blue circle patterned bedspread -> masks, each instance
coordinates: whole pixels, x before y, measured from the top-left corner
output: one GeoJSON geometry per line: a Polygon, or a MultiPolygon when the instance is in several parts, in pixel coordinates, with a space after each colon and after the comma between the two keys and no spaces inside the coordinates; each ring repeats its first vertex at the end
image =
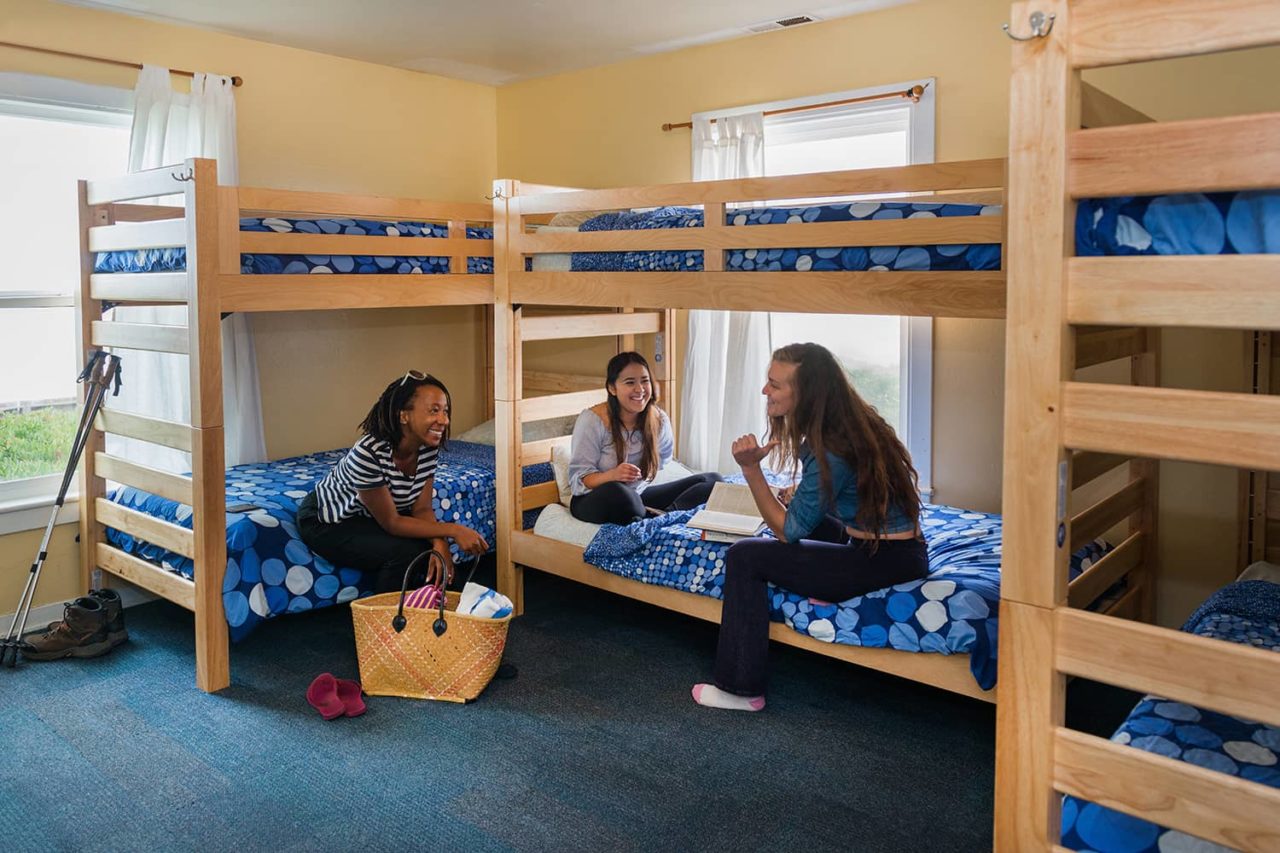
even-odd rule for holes
{"type": "Polygon", "coordinates": [[[1081,256],[1116,255],[1199,255],[1280,253],[1280,190],[1200,193],[1136,197],[1119,197],[1082,200],[1077,208],[1076,229],[1076,251],[1081,256]]]}
{"type": "MultiPolygon", "coordinates": [[[[1139,702],[1113,736],[1111,741],[1280,789],[1280,728],[1150,695],[1139,702]]],[[[1229,849],[1068,795],[1062,802],[1062,843],[1068,849],[1106,853],[1173,853],[1180,850],[1207,853],[1229,849]]],[[[1196,611],[1182,628],[1189,633],[1280,652],[1280,585],[1260,580],[1238,582],[1216,592],[1196,611]]]]}
{"type": "MultiPolygon", "coordinates": [[[[369,593],[373,589],[360,570],[336,566],[310,551],[300,538],[295,525],[298,504],[345,453],[344,449],[262,463],[234,466],[226,472],[227,567],[223,585],[223,602],[232,640],[240,640],[268,617],[346,602],[369,593]]],[[[432,503],[438,519],[472,526],[492,545],[496,526],[496,497],[493,446],[454,441],[440,454],[432,503]]],[[[128,508],[192,529],[191,507],[128,486],[115,490],[108,498],[128,508]]],[[[195,575],[192,560],[109,527],[106,533],[109,543],[190,579],[195,575]]],[[[549,463],[524,468],[524,486],[553,479],[549,463]]],[[[462,556],[453,545],[455,560],[462,556]]]]}
{"type": "MultiPolygon", "coordinates": [[[[241,254],[241,274],[441,274],[450,272],[450,258],[442,256],[275,255],[241,254]]],[[[394,222],[343,218],[321,219],[298,219],[245,217],[240,220],[240,230],[248,232],[303,233],[313,234],[442,238],[449,236],[447,226],[437,223],[415,222],[394,222]]],[[[95,272],[107,273],[172,272],[186,270],[186,250],[180,247],[99,253],[95,259],[95,272]]],[[[472,274],[493,274],[493,260],[490,255],[467,258],[467,273],[472,274]]],[[[467,227],[467,239],[492,239],[492,227],[467,227]]]]}
{"type": "MultiPolygon", "coordinates": [[[[820,601],[771,586],[771,618],[819,641],[906,651],[970,655],[970,669],[981,688],[990,689],[996,682],[997,624],[1000,584],[1002,518],[998,515],[927,503],[920,522],[928,545],[930,572],[926,578],[836,603],[820,601]]],[[[627,578],[721,599],[723,595],[724,560],[729,544],[701,540],[699,530],[686,526],[695,509],[640,521],[626,526],[604,525],[584,551],[585,561],[627,578]]],[[[1072,559],[1072,578],[1107,551],[1105,544],[1097,541],[1080,550],[1072,559]]]]}

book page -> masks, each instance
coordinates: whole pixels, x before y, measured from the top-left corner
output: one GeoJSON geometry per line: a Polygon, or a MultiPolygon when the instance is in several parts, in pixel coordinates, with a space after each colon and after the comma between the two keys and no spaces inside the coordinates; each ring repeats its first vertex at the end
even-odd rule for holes
{"type": "Polygon", "coordinates": [[[715,484],[707,502],[707,510],[724,513],[755,517],[759,522],[762,518],[752,494],[749,486],[741,484],[732,484],[720,482],[715,484]]]}
{"type": "Polygon", "coordinates": [[[705,509],[698,512],[687,522],[687,526],[749,536],[755,533],[762,524],[760,516],[747,516],[739,514],[718,512],[713,510],[705,509]]]}

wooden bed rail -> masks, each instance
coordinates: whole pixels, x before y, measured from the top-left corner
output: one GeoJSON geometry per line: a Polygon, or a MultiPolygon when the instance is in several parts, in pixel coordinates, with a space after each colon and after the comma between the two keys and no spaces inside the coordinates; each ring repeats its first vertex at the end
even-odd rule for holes
{"type": "Polygon", "coordinates": [[[1235,0],[1208,4],[1200,0],[1128,0],[1122,3],[1111,0],[1075,0],[1071,7],[1070,48],[1066,57],[1071,68],[1079,69],[1133,63],[1165,58],[1188,56],[1280,43],[1280,8],[1268,0],[1235,0]]]}
{"type": "Polygon", "coordinates": [[[90,206],[110,204],[138,199],[172,195],[184,193],[184,183],[190,180],[190,173],[186,171],[186,164],[176,164],[115,177],[86,182],[85,202],[90,206]]]}

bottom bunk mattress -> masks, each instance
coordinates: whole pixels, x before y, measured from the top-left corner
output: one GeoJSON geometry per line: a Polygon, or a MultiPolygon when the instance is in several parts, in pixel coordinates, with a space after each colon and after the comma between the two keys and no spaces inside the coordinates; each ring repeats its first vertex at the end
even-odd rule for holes
{"type": "MultiPolygon", "coordinates": [[[[300,538],[295,525],[298,504],[347,451],[342,449],[268,462],[235,466],[226,470],[226,514],[228,560],[223,585],[223,602],[232,640],[240,640],[268,617],[346,602],[372,592],[371,584],[360,571],[335,565],[310,551],[300,538]]],[[[496,537],[494,447],[453,440],[440,455],[435,476],[433,505],[438,519],[473,527],[492,545],[496,537]]],[[[127,507],[190,529],[192,525],[191,507],[128,486],[115,490],[108,499],[127,507]]],[[[194,577],[193,560],[109,527],[106,540],[117,547],[190,579],[194,577]]],[[[524,468],[525,486],[552,479],[549,463],[524,468]]],[[[455,560],[462,554],[453,546],[455,560]]]]}
{"type": "MultiPolygon", "coordinates": [[[[1280,789],[1280,728],[1150,695],[1139,702],[1113,736],[1112,741],[1280,789]]],[[[1107,853],[1169,853],[1173,851],[1222,851],[1230,849],[1090,802],[1066,796],[1062,808],[1062,844],[1069,849],[1107,853]]],[[[1263,580],[1240,581],[1216,592],[1189,619],[1182,629],[1196,635],[1280,651],[1280,585],[1263,580]]]]}
{"type": "MultiPolygon", "coordinates": [[[[970,655],[970,669],[981,689],[990,689],[996,683],[1002,520],[998,515],[926,503],[920,523],[928,544],[930,574],[924,579],[877,591],[839,603],[825,602],[771,587],[771,617],[801,633],[823,642],[916,652],[970,655]]],[[[723,594],[724,560],[729,544],[701,540],[700,531],[685,525],[695,511],[674,512],[626,526],[604,525],[585,546],[584,560],[623,577],[720,599],[723,594]]],[[[1070,574],[1074,578],[1108,550],[1102,541],[1089,544],[1073,555],[1070,574]]],[[[573,542],[573,533],[554,534],[551,529],[569,513],[562,507],[548,507],[550,518],[539,521],[535,531],[573,542]]],[[[587,526],[570,518],[580,532],[587,526]]]]}

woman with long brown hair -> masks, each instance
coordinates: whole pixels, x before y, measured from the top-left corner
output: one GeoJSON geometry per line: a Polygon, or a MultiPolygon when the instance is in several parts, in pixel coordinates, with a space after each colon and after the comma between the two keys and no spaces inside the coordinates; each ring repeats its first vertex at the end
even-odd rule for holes
{"type": "Polygon", "coordinates": [[[791,344],[774,352],[764,388],[769,424],[767,443],[760,445],[753,434],[735,439],[731,448],[766,524],[777,538],[749,538],[733,544],[726,557],[724,599],[713,684],[695,684],[692,696],[701,705],[739,710],[761,710],[765,703],[769,622],[767,586],[771,583],[796,593],[834,602],[924,577],[928,570],[926,547],[919,530],[920,503],[917,476],[905,447],[882,417],[856,393],[836,357],[819,344],[791,344]],[[801,473],[787,504],[771,489],[760,464],[772,451],[785,469],[801,473]]]}
{"type": "Polygon", "coordinates": [[[695,475],[659,485],[651,482],[673,456],[674,440],[669,416],[659,408],[647,361],[637,351],[616,354],[606,366],[607,401],[581,412],[574,426],[568,475],[573,496],[569,508],[575,518],[592,523],[628,524],[647,515],[675,509],[689,509],[705,502],[720,475],[712,473],[695,475]]]}

